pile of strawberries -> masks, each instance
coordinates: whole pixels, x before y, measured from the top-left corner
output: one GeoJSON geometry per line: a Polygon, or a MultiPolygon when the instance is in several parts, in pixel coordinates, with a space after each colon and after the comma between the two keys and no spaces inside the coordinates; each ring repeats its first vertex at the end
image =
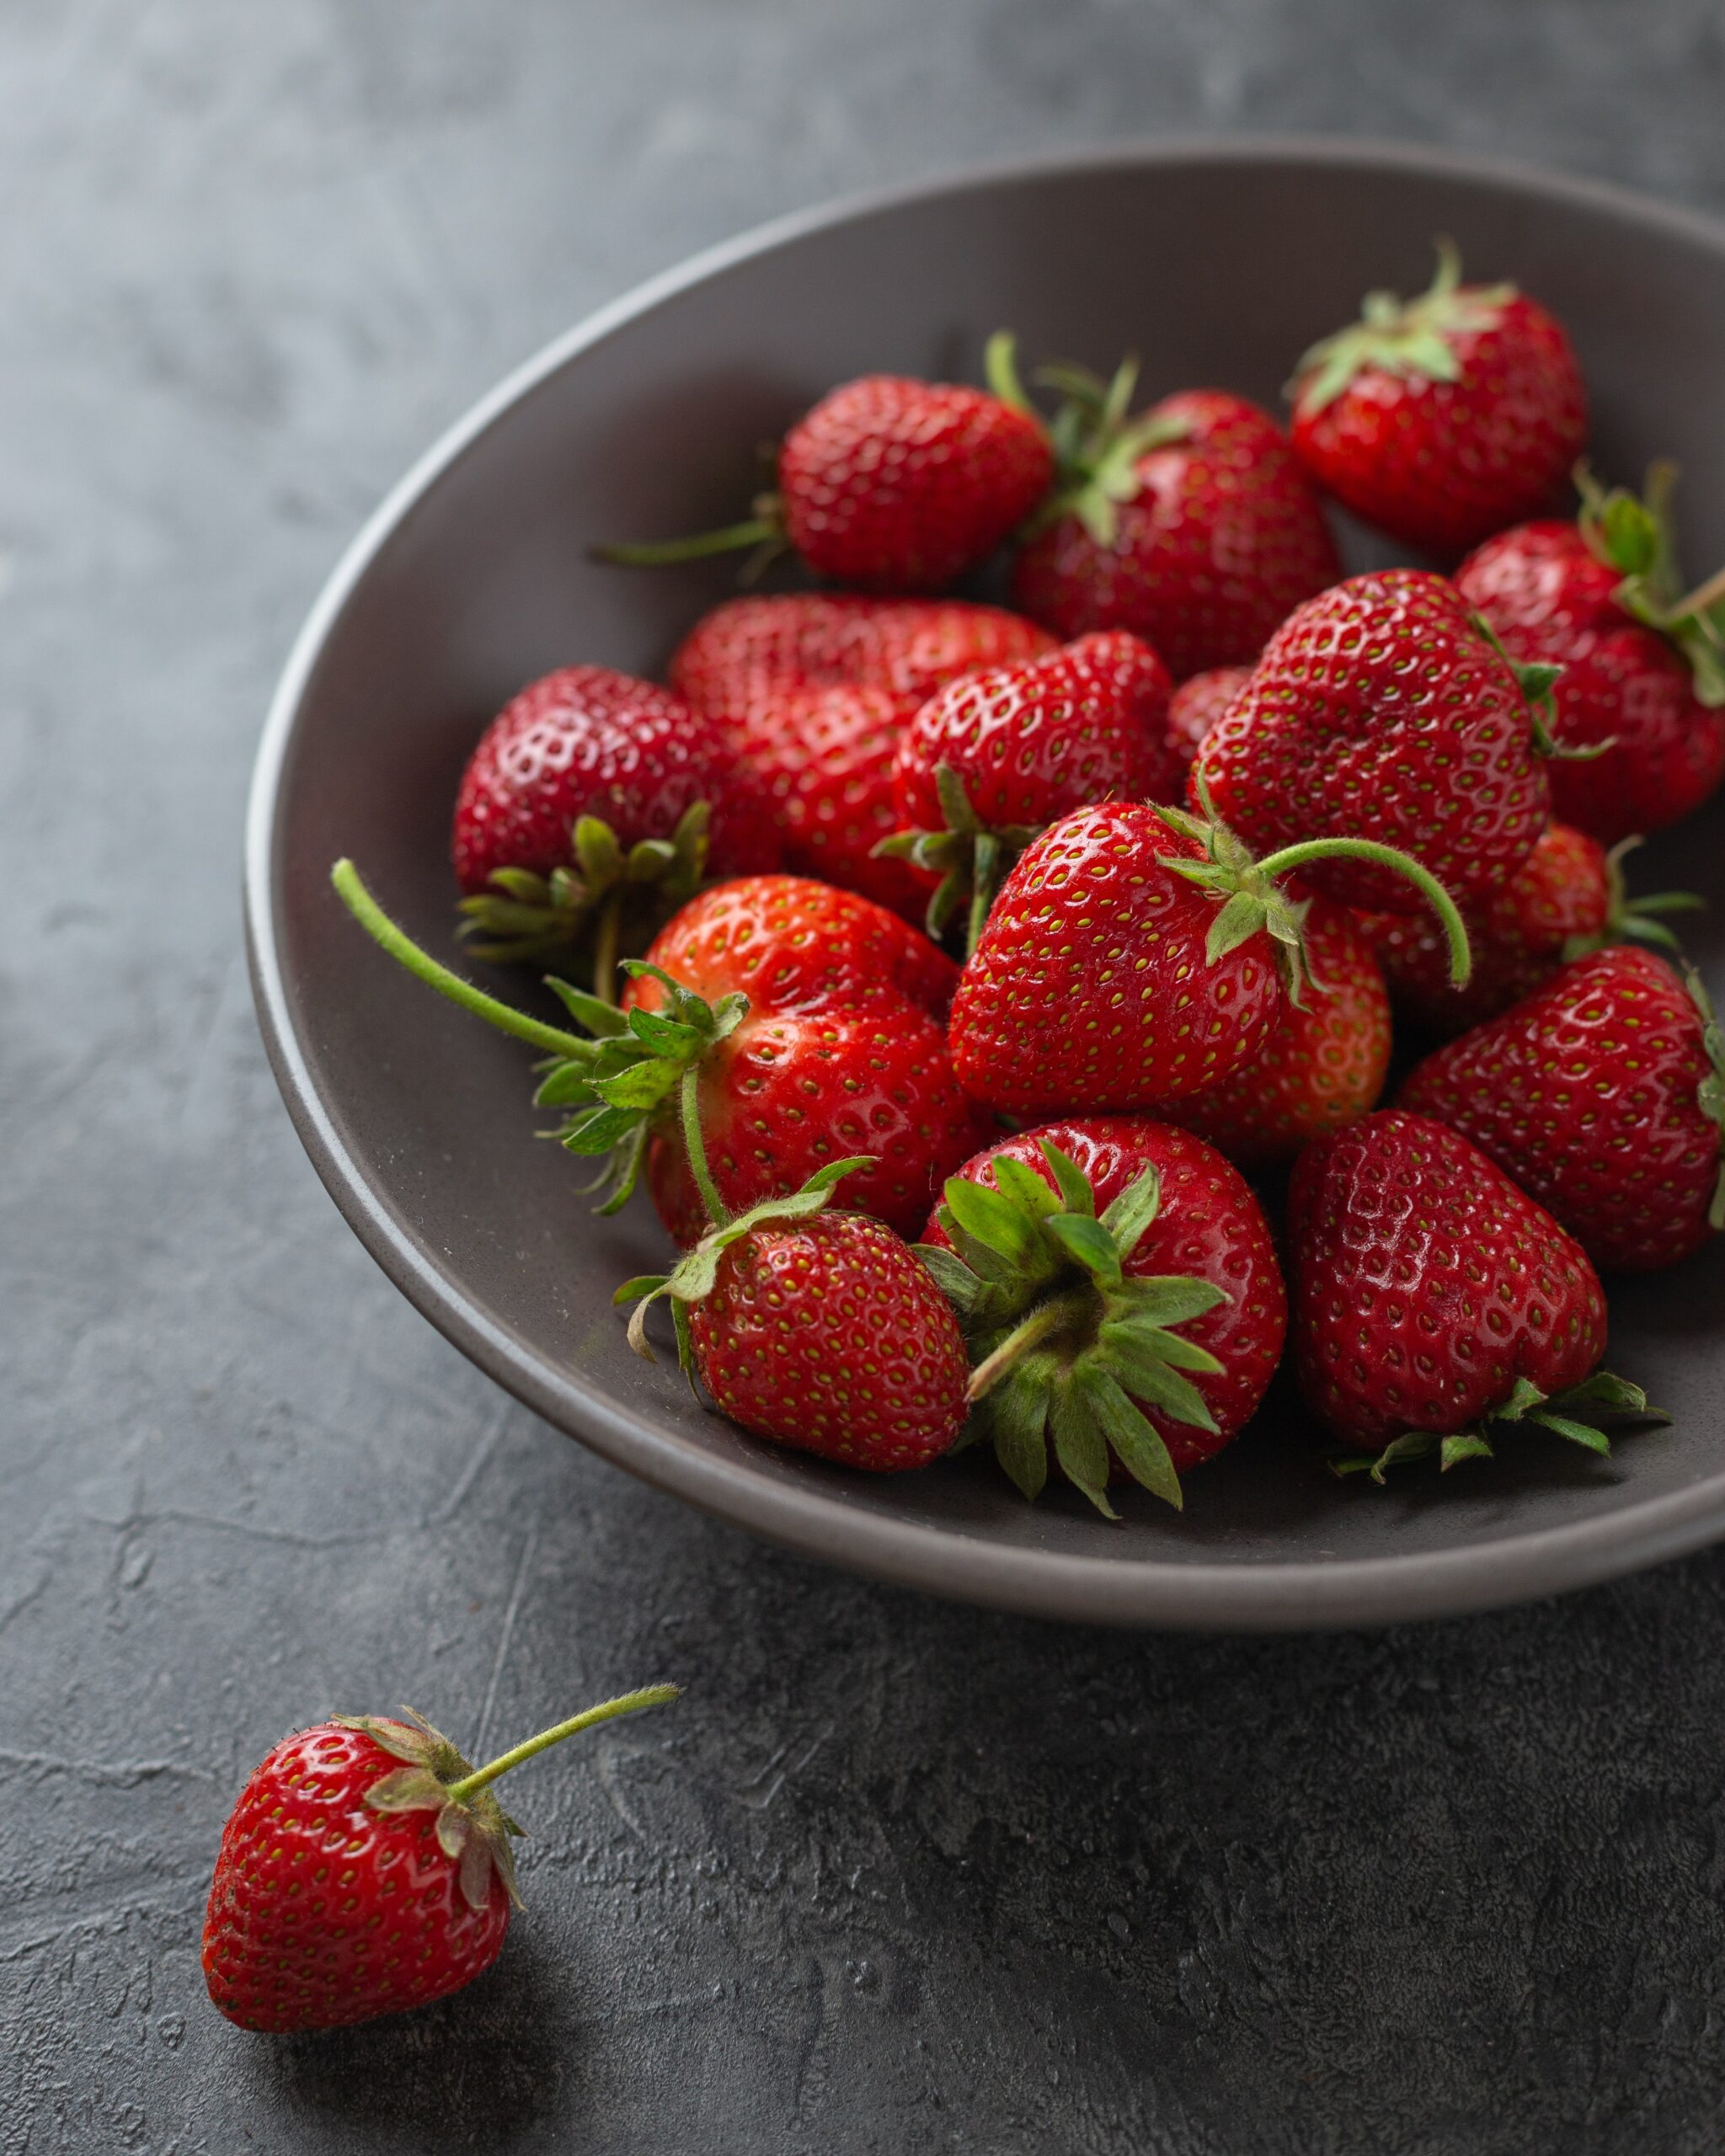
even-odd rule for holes
{"type": "Polygon", "coordinates": [[[1290,429],[1225,390],[1185,390],[1135,413],[1135,375],[1050,366],[1026,393],[1007,338],[990,344],[985,389],[872,376],[836,388],[783,440],[775,492],[724,532],[606,550],[625,562],[679,560],[734,546],[797,556],[813,588],[720,604],[684,637],[661,685],[576,664],[526,687],[485,731],[460,786],[453,852],[471,953],[550,969],[558,1023],[502,1003],[407,942],[343,862],[336,884],[372,934],[435,987],[542,1051],[537,1098],[617,1207],[643,1183],[679,1254],[665,1273],[622,1284],[638,1348],[664,1303],[685,1365],[745,1428],[859,1469],[911,1469],[981,1439],[1028,1497],[1056,1469],[1107,1515],[1127,1480],[1178,1505],[1183,1473],[1224,1448],[1254,1413],[1284,1357],[1340,1469],[1482,1454],[1518,1423],[1605,1451],[1611,1418],[1652,1414],[1637,1386],[1604,1370],[1608,1315],[1599,1275],[1678,1263],[1721,1227],[1725,1050],[1666,919],[1692,899],[1626,897],[1621,862],[1635,839],[1695,810],[1725,774],[1725,579],[1684,593],[1672,558],[1667,468],[1637,499],[1587,473],[1585,386],[1562,325],[1513,286],[1467,286],[1447,248],[1430,291],[1405,304],[1384,293],[1295,367],[1290,429]],[[1431,563],[1343,578],[1325,495],[1431,563]],[[1004,549],[1010,610],[949,591],[1004,549]],[[1574,471],[1578,513],[1551,516],[1574,471]]]}

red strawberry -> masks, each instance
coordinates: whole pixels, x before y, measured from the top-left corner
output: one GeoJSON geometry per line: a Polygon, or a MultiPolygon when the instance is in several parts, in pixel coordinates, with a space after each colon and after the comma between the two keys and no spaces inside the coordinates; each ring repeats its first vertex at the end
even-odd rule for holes
{"type": "Polygon", "coordinates": [[[1178,680],[1216,667],[1249,664],[1290,610],[1338,579],[1342,568],[1319,502],[1279,429],[1258,408],[1221,390],[1197,389],[1167,397],[1136,420],[1124,419],[1135,370],[1123,370],[1109,389],[1071,370],[1052,371],[1076,396],[1055,431],[1079,436],[1058,493],[1015,561],[1013,603],[1066,638],[1102,628],[1128,630],[1153,644],[1178,680]]]}
{"type": "Polygon", "coordinates": [[[1443,243],[1432,287],[1406,304],[1387,292],[1367,296],[1361,321],[1311,349],[1300,361],[1291,388],[1293,446],[1312,474],[1348,508],[1384,532],[1435,555],[1453,558],[1495,531],[1539,510],[1566,477],[1586,441],[1587,399],[1578,366],[1561,323],[1511,285],[1462,286],[1456,250],[1443,243]]]}
{"type": "Polygon", "coordinates": [[[1110,1518],[1105,1485],[1121,1471],[1178,1507],[1178,1473],[1220,1451],[1255,1412],[1280,1357],[1287,1317],[1283,1285],[1263,1213],[1239,1174],[1199,1139],[1142,1117],[1116,1117],[1058,1123],[998,1141],[951,1178],[927,1230],[922,1256],[957,1307],[979,1363],[969,1390],[980,1403],[977,1428],[1027,1497],[1040,1491],[1051,1454],[1059,1469],[1110,1518]]]}
{"type": "Polygon", "coordinates": [[[1667,893],[1631,900],[1626,895],[1620,859],[1637,841],[1625,841],[1609,855],[1597,841],[1563,824],[1553,822],[1510,878],[1477,908],[1464,912],[1473,960],[1472,975],[1464,989],[1452,985],[1444,936],[1428,916],[1362,911],[1356,922],[1377,953],[1397,1006],[1426,1031],[1439,1038],[1450,1038],[1505,1010],[1555,972],[1565,959],[1631,937],[1676,948],[1676,940],[1656,915],[1697,908],[1702,902],[1688,894],[1667,893]]]}
{"type": "Polygon", "coordinates": [[[676,1700],[678,1688],[661,1684],[613,1699],[527,1741],[476,1772],[448,1739],[408,1709],[413,1721],[340,1716],[285,1738],[252,1773],[224,1828],[204,1927],[202,1961],[211,1999],[232,2022],[270,2034],[344,2025],[430,2003],[466,1985],[497,1959],[517,1899],[510,1840],[524,1831],[501,1809],[489,1785],[520,1762],[598,1722],[676,1700]]]}
{"type": "Polygon", "coordinates": [[[898,829],[892,777],[895,756],[916,702],[875,686],[835,684],[791,688],[760,702],[734,730],[739,759],[757,778],[777,819],[787,868],[862,894],[907,916],[921,919],[934,882],[900,859],[877,857],[875,849],[898,829]]]}
{"type": "Polygon", "coordinates": [[[1168,742],[1184,770],[1188,770],[1205,739],[1236,701],[1251,677],[1251,668],[1239,666],[1216,668],[1190,676],[1178,687],[1171,702],[1168,716],[1168,742]]]}
{"type": "Polygon", "coordinates": [[[670,680],[696,709],[731,724],[747,719],[760,703],[782,696],[787,689],[847,684],[877,688],[915,706],[962,674],[1054,650],[1055,640],[1033,622],[1001,609],[957,600],[882,599],[852,594],[811,593],[736,599],[710,611],[685,637],[670,662],[670,680]]]}
{"type": "Polygon", "coordinates": [[[1404,1106],[1461,1132],[1551,1211],[1603,1269],[1648,1272],[1690,1256],[1725,1223],[1725,1177],[1720,1166],[1725,1093],[1720,1033],[1697,977],[1686,988],[1664,961],[1645,951],[1620,947],[1573,961],[1510,1010],[1430,1055],[1409,1075],[1400,1097],[1404,1106]]]}
{"type": "Polygon", "coordinates": [[[794,1195],[767,1200],[733,1219],[710,1180],[696,1128],[691,1163],[713,1225],[669,1276],[648,1276],[625,1283],[616,1300],[637,1302],[628,1335],[638,1352],[652,1360],[644,1323],[651,1303],[665,1295],[676,1318],[681,1362],[701,1380],[721,1411],[756,1434],[855,1468],[886,1473],[922,1467],[952,1448],[966,1417],[969,1362],[959,1329],[943,1294],[906,1243],[876,1219],[825,1208],[838,1180],[868,1162],[835,1161],[794,1195]]]}
{"type": "Polygon", "coordinates": [[[1485,542],[1456,571],[1457,588],[1489,622],[1513,659],[1562,665],[1552,691],[1557,726],[1567,742],[1604,750],[1603,754],[1554,766],[1551,781],[1556,813],[1609,845],[1632,833],[1649,833],[1686,816],[1713,792],[1725,771],[1725,580],[1681,597],[1669,519],[1673,467],[1655,466],[1643,501],[1585,482],[1583,513],[1577,521],[1525,524],[1485,542]]]}
{"type": "Polygon", "coordinates": [[[1293,1337],[1299,1385],[1308,1405],[1333,1434],[1378,1456],[1338,1461],[1342,1468],[1369,1467],[1377,1481],[1394,1461],[1438,1449],[1442,1466],[1490,1452],[1489,1426],[1532,1422],[1603,1453],[1610,1445],[1596,1423],[1604,1412],[1646,1413],[1645,1396],[1598,1369],[1606,1340],[1606,1305],[1598,1278],[1580,1246],[1465,1139],[1419,1115],[1386,1110],[1317,1140],[1301,1155],[1291,1178],[1287,1219],[1293,1337]]]}
{"type": "Polygon", "coordinates": [[[1157,1113],[1203,1138],[1241,1166],[1258,1167],[1290,1160],[1311,1138],[1367,1114],[1381,1093],[1391,1049],[1391,1005],[1381,969],[1344,909],[1318,897],[1303,921],[1306,951],[1312,977],[1298,1004],[1286,1001],[1254,1057],[1221,1081],[1160,1107],[1157,1113]]]}
{"type": "Polygon", "coordinates": [[[536,960],[589,936],[603,995],[620,942],[646,934],[695,890],[708,867],[724,875],[773,867],[777,856],[766,811],[748,785],[731,774],[722,735],[671,691],[601,666],[566,667],[531,684],[488,727],[463,771],[454,818],[452,857],[476,956],[536,960]]]}
{"type": "MultiPolygon", "coordinates": [[[[1005,883],[963,974],[953,1006],[949,1033],[954,1070],[968,1092],[990,1106],[1019,1114],[1160,1107],[1219,1084],[1260,1052],[1283,1008],[1284,986],[1297,995],[1305,974],[1302,907],[1276,881],[1283,870],[1358,849],[1357,841],[1320,841],[1258,862],[1227,828],[1164,806],[1113,802],[1076,811],[1050,827],[1027,849],[1005,883]]],[[[1387,848],[1374,848],[1371,858],[1407,874],[1445,920],[1459,978],[1466,977],[1466,937],[1450,899],[1417,862],[1387,848]]]]}
{"type": "Polygon", "coordinates": [[[862,589],[904,592],[938,591],[984,559],[1032,512],[1047,492],[1054,477],[1053,453],[1036,418],[980,389],[875,374],[844,384],[824,398],[787,434],[779,452],[777,493],[760,499],[750,520],[689,540],[614,546],[600,550],[606,559],[652,566],[746,547],[774,553],[793,547],[814,574],[862,589]]]}
{"type": "Polygon", "coordinates": [[[585,1038],[510,1008],[441,967],[412,943],[369,897],[350,862],[340,862],[332,880],[356,920],[402,964],[450,1000],[554,1058],[535,1096],[537,1104],[573,1111],[561,1138],[575,1155],[610,1161],[608,1213],[626,1203],[644,1167],[659,1214],[676,1241],[692,1245],[709,1223],[686,1157],[687,1118],[698,1102],[718,1191],[732,1212],[794,1192],[842,1152],[868,1158],[849,1193],[857,1209],[912,1233],[945,1175],[978,1144],[983,1124],[956,1084],[942,1025],[957,975],[953,963],[904,921],[867,899],[805,879],[779,876],[740,879],[708,890],[681,910],[651,947],[648,963],[632,962],[624,1011],[553,979],[547,984],[595,1038],[585,1038]]]}
{"type": "Polygon", "coordinates": [[[1182,771],[1166,739],[1172,681],[1156,654],[1135,637],[1118,632],[1088,636],[1053,653],[959,679],[936,694],[916,714],[900,739],[892,775],[897,821],[905,829],[890,850],[923,869],[938,871],[943,878],[930,908],[929,929],[937,935],[962,897],[973,896],[973,943],[1001,875],[1034,833],[1072,809],[1110,798],[1167,798],[1176,791],[1182,771]]]}
{"type": "MultiPolygon", "coordinates": [[[[1462,905],[1476,903],[1514,873],[1549,819],[1549,791],[1536,747],[1547,738],[1514,670],[1473,624],[1466,606],[1447,581],[1429,573],[1391,568],[1353,578],[1298,609],[1271,642],[1243,692],[1204,741],[1194,767],[1194,798],[1207,786],[1211,809],[1254,849],[1286,848],[1322,833],[1341,833],[1403,849],[1422,862],[1462,905]]],[[[1305,871],[1310,883],[1345,904],[1406,910],[1413,901],[1406,887],[1367,864],[1345,857],[1305,871]]]]}

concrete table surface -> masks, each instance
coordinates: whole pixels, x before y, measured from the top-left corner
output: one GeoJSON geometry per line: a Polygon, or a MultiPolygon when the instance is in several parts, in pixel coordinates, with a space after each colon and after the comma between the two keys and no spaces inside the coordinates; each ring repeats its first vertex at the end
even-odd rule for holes
{"type": "Polygon", "coordinates": [[[510,362],[641,276],[765,216],[853,187],[989,157],[1169,131],[1330,130],[1453,142],[1619,179],[1725,210],[1725,30],[1713,0],[25,0],[0,19],[0,849],[8,893],[0,1010],[0,2156],[90,2151],[997,2152],[1101,2155],[1712,2149],[1725,2086],[1725,1560],[1710,1556],[1553,1605],[1388,1636],[1213,1641],[1068,1632],[921,1601],[814,1570],[651,1496],[508,1403],[409,1311],[350,1239],[299,1152],[261,1058],[239,950],[236,856],[246,774],[269,689],[297,621],[350,531],[415,452],[510,362]],[[207,2007],[196,1948],[215,1838],[243,1774],[291,1725],[409,1699],[481,1749],[611,1691],[666,1674],[689,1688],[682,1705],[542,1761],[516,1786],[530,1913],[479,1987],[427,2015],[318,2041],[248,2038],[207,2007]]]}

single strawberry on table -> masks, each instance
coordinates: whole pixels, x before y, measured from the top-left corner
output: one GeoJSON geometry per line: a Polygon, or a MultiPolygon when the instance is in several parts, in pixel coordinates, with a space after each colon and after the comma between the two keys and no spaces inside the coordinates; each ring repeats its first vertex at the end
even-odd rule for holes
{"type": "MultiPolygon", "coordinates": [[[[1552,747],[1537,702],[1549,688],[1549,669],[1519,673],[1480,629],[1453,585],[1431,573],[1394,568],[1354,577],[1299,608],[1277,632],[1240,696],[1204,741],[1193,767],[1193,792],[1206,785],[1216,814],[1255,850],[1279,849],[1323,833],[1359,836],[1403,850],[1421,862],[1463,907],[1480,901],[1516,871],[1550,819],[1545,755],[1552,747]]],[[[1337,857],[1304,872],[1313,887],[1353,905],[1411,911],[1418,903],[1405,883],[1363,859],[1337,857]]]]}
{"type": "MultiPolygon", "coordinates": [[[[1309,977],[1298,1004],[1284,996],[1279,1013],[1255,1055],[1227,1076],[1206,1088],[1158,1106],[1155,1113],[1203,1138],[1239,1166],[1258,1169],[1290,1161],[1313,1137],[1367,1114],[1377,1103],[1387,1073],[1392,1042],[1391,1005],[1382,971],[1347,909],[1317,897],[1310,900],[1301,924],[1309,977]]],[[[1442,945],[1443,933],[1434,922],[1432,933],[1442,945]]]]}
{"type": "Polygon", "coordinates": [[[1663,1421],[1638,1389],[1603,1370],[1607,1310],[1598,1276],[1578,1242],[1465,1138],[1420,1114],[1386,1109],[1316,1141],[1298,1159],[1290,1183],[1286,1226],[1292,1340],[1300,1394],[1318,1419],[1353,1451],[1332,1463],[1342,1472],[1366,1469],[1380,1482],[1389,1465],[1437,1451],[1442,1469],[1489,1453],[1505,1431],[1535,1425],[1600,1454],[1610,1449],[1602,1423],[1618,1415],[1663,1421]]]}
{"type": "Polygon", "coordinates": [[[510,1841],[525,1832],[499,1805],[492,1786],[502,1774],[580,1730],[678,1698],[677,1687],[658,1684],[605,1702],[528,1740],[476,1771],[443,1735],[409,1709],[409,1719],[339,1716],[283,1739],[252,1773],[224,1828],[203,1929],[202,1963],[211,1999],[227,2019],[253,2031],[279,2033],[340,2026],[429,2004],[464,1986],[495,1961],[518,1903],[510,1841]]]}
{"type": "Polygon", "coordinates": [[[1375,910],[1356,914],[1356,924],[1378,956],[1398,1010],[1434,1038],[1448,1038],[1503,1011],[1552,974],[1567,960],[1610,943],[1637,938],[1675,951],[1678,943],[1664,917],[1702,905],[1694,894],[1675,892],[1632,896],[1626,891],[1621,862],[1639,840],[1625,840],[1608,852],[1594,838],[1554,820],[1513,874],[1479,905],[1462,909],[1473,958],[1472,974],[1465,988],[1452,984],[1445,938],[1426,916],[1375,910]]]}
{"type": "Polygon", "coordinates": [[[1519,1003],[1427,1057],[1407,1077],[1400,1105],[1459,1131],[1551,1212],[1604,1271],[1660,1269],[1692,1254],[1724,1225],[1725,1043],[1698,975],[1684,979],[1654,953],[1626,946],[1572,961],[1519,1003]]]}
{"type": "Polygon", "coordinates": [[[1236,1171],[1197,1137],[1144,1117],[1119,1116],[1060,1121],[997,1141],[951,1177],[926,1231],[921,1255],[956,1308],[976,1365],[968,1389],[977,1408],[970,1438],[990,1441],[1002,1467],[1028,1498],[1039,1494],[1051,1463],[1110,1518],[1108,1483],[1125,1475],[1178,1508],[1181,1473],[1221,1450],[1256,1411],[1280,1357],[1287,1319],[1284,1291],[1268,1231],[1256,1199],[1236,1171]]]}
{"type": "Polygon", "coordinates": [[[1437,557],[1453,559],[1496,531],[1541,511],[1559,488],[1585,445],[1588,416],[1585,387],[1568,338],[1557,318],[1510,285],[1464,286],[1456,249],[1443,242],[1432,286],[1410,302],[1381,291],[1367,296],[1359,321],[1311,348],[1299,362],[1290,386],[1292,447],[1312,476],[1347,507],[1384,532],[1437,557]]]}
{"type": "Polygon", "coordinates": [[[417,947],[371,899],[350,862],[339,862],[331,880],[360,925],[406,969],[452,1001],[547,1056],[535,1102],[569,1112],[562,1141],[573,1154],[601,1162],[609,1212],[623,1204],[644,1172],[660,1219],[680,1244],[697,1241],[708,1219],[686,1160],[682,1095],[697,1087],[715,1182],[732,1212],[793,1192],[838,1157],[868,1155],[846,1194],[853,1207],[913,1233],[944,1177],[977,1145],[985,1125],[955,1081],[943,1022],[958,974],[952,962],[903,921],[868,900],[806,879],[782,876],[741,878],[706,891],[679,911],[649,948],[647,962],[630,961],[623,1009],[553,979],[547,983],[591,1038],[547,1024],[485,994],[417,947]]]}
{"type": "MultiPolygon", "coordinates": [[[[1107,628],[1129,631],[1154,645],[1178,680],[1211,669],[1249,664],[1290,610],[1338,579],[1342,566],[1317,497],[1275,422],[1255,406],[1225,391],[1198,388],[1168,396],[1137,417],[1128,416],[1137,369],[1129,360],[1108,385],[1074,368],[1049,369],[1044,377],[1065,388],[1068,400],[1052,427],[1061,467],[1054,494],[1032,520],[1013,564],[1012,603],[1067,639],[1107,628]]],[[[1010,379],[1010,352],[996,346],[991,354],[1002,391],[1023,397],[1010,379]]]]}
{"type": "Polygon", "coordinates": [[[659,566],[747,547],[765,557],[793,549],[815,575],[860,589],[900,592],[938,591],[984,559],[1038,506],[1054,478],[1054,456],[1041,423],[986,391],[881,373],[843,383],[819,401],[787,434],[778,452],[777,490],[757,499],[749,520],[688,539],[612,545],[600,549],[604,558],[630,565],[659,566]]]}
{"type": "Polygon", "coordinates": [[[1601,751],[1590,758],[1554,764],[1551,773],[1554,813],[1609,845],[1633,833],[1648,834],[1687,816],[1714,792],[1725,771],[1725,574],[1685,595],[1677,569],[1669,507],[1675,467],[1655,464],[1643,498],[1604,489],[1583,471],[1582,513],[1573,520],[1525,523],[1485,541],[1456,570],[1457,589],[1488,622],[1513,659],[1562,665],[1552,690],[1556,727],[1566,741],[1601,751]]]}
{"type": "Polygon", "coordinates": [[[465,925],[476,957],[539,961],[585,941],[590,952],[595,992],[610,995],[619,951],[644,945],[660,921],[692,894],[705,874],[751,873],[777,866],[777,846],[766,805],[732,766],[723,736],[674,691],[606,667],[583,665],[560,669],[524,688],[487,728],[464,769],[455,808],[451,848],[465,925]]]}
{"type": "Polygon", "coordinates": [[[1303,929],[1307,907],[1278,880],[1296,870],[1303,879],[1344,857],[1407,878],[1444,921],[1456,979],[1467,974],[1466,934],[1445,889],[1411,857],[1367,840],[1320,837],[1257,860],[1233,832],[1210,818],[1156,804],[1109,801],[1074,812],[1050,826],[1026,849],[1004,883],[961,975],[948,1025],[953,1068],[960,1083],[980,1103],[1016,1114],[1158,1108],[1218,1086],[1263,1051],[1289,1001],[1308,995],[1303,929]]]}
{"type": "Polygon", "coordinates": [[[1087,635],[1054,652],[959,679],[922,704],[900,737],[892,773],[898,833],[883,842],[882,852],[941,877],[928,908],[929,932],[937,936],[960,903],[970,902],[972,947],[1002,877],[1036,833],[1072,809],[1108,798],[1167,798],[1183,775],[1166,738],[1172,681],[1154,650],[1124,632],[1087,635]]]}

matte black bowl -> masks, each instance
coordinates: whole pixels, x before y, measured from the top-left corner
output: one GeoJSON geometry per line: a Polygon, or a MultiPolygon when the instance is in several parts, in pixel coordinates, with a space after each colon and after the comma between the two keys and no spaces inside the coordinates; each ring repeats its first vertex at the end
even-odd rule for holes
{"type": "MultiPolygon", "coordinates": [[[[1011,324],[1025,350],[1108,366],[1136,348],[1150,389],[1219,382],[1274,406],[1292,355],[1352,315],[1367,287],[1423,286],[1435,233],[1454,234],[1473,275],[1519,279],[1571,324],[1594,391],[1599,467],[1628,478],[1658,451],[1681,458],[1686,559],[1699,568],[1725,554],[1725,232],[1693,217],[1601,188],[1434,154],[1308,141],[1144,149],[941,183],[788,221],[659,280],[546,350],[452,430],[383,505],[334,574],[291,656],[260,747],[247,840],[250,955],[264,1031],[291,1117],[339,1206],[391,1278],[467,1354],[548,1420],[657,1486],[809,1554],[937,1593],[1072,1619],[1144,1625],[1251,1628],[1348,1625],[1466,1610],[1586,1583],[1700,1545],[1725,1530],[1725,1251],[1615,1294],[1613,1362],[1676,1416],[1670,1433],[1624,1438],[1608,1463],[1531,1437],[1445,1479],[1416,1471],[1388,1492],[1332,1480],[1295,1410],[1270,1410],[1223,1459],[1189,1477],[1183,1518],[1135,1494],[1118,1528],[1059,1492],[1027,1508],[986,1460],[966,1458],[902,1479],[857,1476],[756,1442],[696,1406],[673,1369],[637,1361],[609,1305],[614,1283],[661,1262],[663,1243],[643,1202],[614,1224],[590,1218],[569,1158],[535,1137],[525,1052],[429,994],[364,939],[328,889],[331,861],[351,853],[385,902],[420,939],[446,951],[452,922],[446,829],[458,769],[483,723],[522,681],[576,659],[652,672],[694,616],[731,588],[724,566],[657,574],[595,567],[588,549],[600,537],[695,529],[729,518],[754,482],[753,451],[835,381],[870,369],[974,378],[986,333],[1011,324]]],[[[1717,812],[1648,849],[1645,878],[1725,894],[1717,812]]],[[[1722,956],[1717,915],[1695,938],[1703,956],[1722,956]]]]}

